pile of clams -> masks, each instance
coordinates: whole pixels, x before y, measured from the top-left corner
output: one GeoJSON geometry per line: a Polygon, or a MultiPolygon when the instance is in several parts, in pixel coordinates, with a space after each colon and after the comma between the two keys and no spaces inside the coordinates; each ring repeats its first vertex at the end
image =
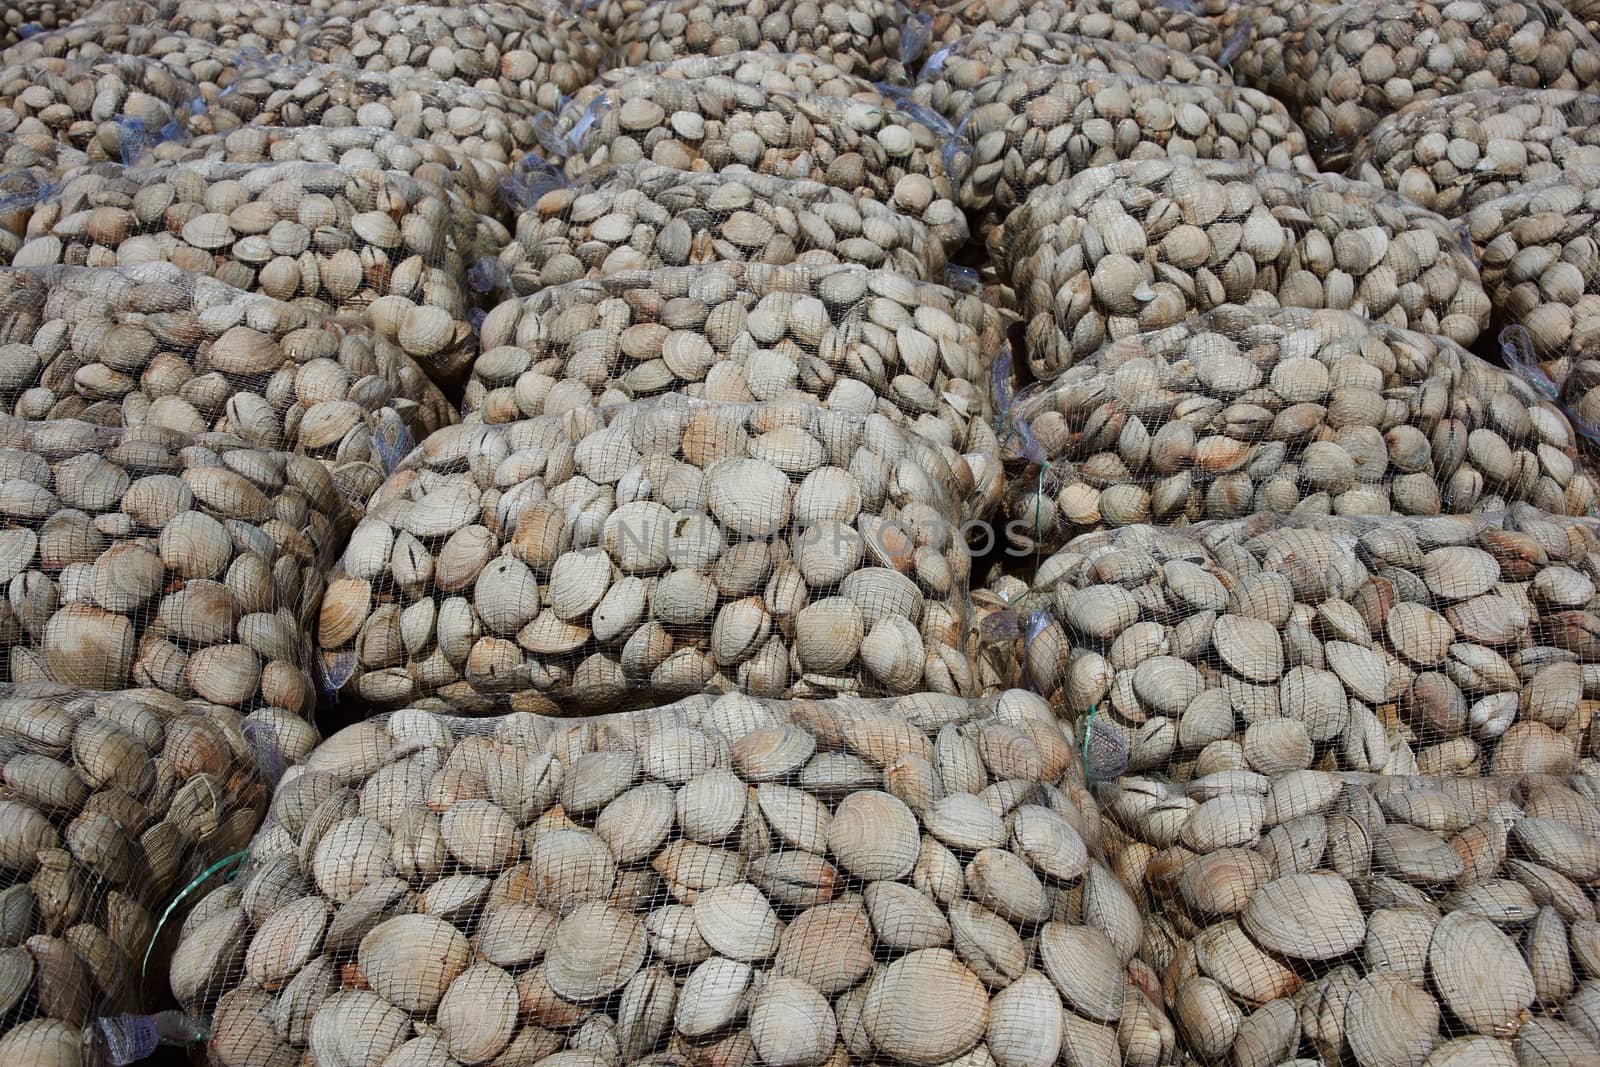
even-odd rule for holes
{"type": "Polygon", "coordinates": [[[1071,735],[1039,696],[1013,690],[980,702],[930,694],[880,701],[773,702],[734,695],[575,723],[521,715],[467,722],[412,708],[341,731],[284,780],[243,877],[203,899],[187,921],[171,974],[180,1002],[212,1012],[208,1052],[217,1063],[556,1063],[735,1062],[817,1067],[827,1063],[1151,1064],[1174,1062],[1176,1035],[1138,961],[1141,920],[1131,895],[1096,855],[1101,822],[1071,735]]]}
{"type": "Polygon", "coordinates": [[[1145,523],[1176,525],[1269,512],[1348,515],[1433,515],[1499,511],[1514,503],[1529,503],[1553,514],[1588,515],[1600,502],[1600,483],[1580,456],[1579,437],[1561,411],[1530,385],[1442,338],[1380,325],[1346,312],[1226,307],[1176,326],[1116,341],[1050,384],[1026,390],[1013,402],[1002,444],[1008,467],[1007,530],[1021,547],[1052,549],[1085,530],[1145,523]]]}
{"type": "Polygon", "coordinates": [[[1600,528],[1594,520],[1553,516],[1522,505],[1494,515],[1354,518],[1268,515],[1178,529],[1134,526],[1083,535],[1040,565],[1025,611],[1042,613],[1024,665],[1034,685],[1059,697],[1068,714],[1098,708],[1097,725],[1124,733],[1133,771],[1156,770],[1180,780],[1226,766],[1271,775],[1309,769],[1448,776],[1570,774],[1597,750],[1593,694],[1600,689],[1600,604],[1595,591],[1600,528]]]}
{"type": "Polygon", "coordinates": [[[715,404],[665,397],[600,409],[584,407],[505,424],[460,426],[433,433],[371,500],[322,602],[318,639],[327,680],[377,707],[396,707],[424,697],[465,712],[491,710],[501,699],[527,710],[596,709],[710,691],[782,696],[972,693],[971,671],[962,654],[969,555],[955,524],[960,510],[954,479],[936,451],[880,416],[829,411],[809,403],[715,404]]]}
{"type": "Polygon", "coordinates": [[[88,1040],[97,1017],[140,1011],[143,968],[162,973],[173,938],[151,945],[171,897],[210,865],[247,847],[268,806],[263,760],[278,760],[236,710],[147,688],[96,694],[55,686],[5,687],[0,692],[0,946],[0,1054],[17,1064],[64,1067],[94,1062],[88,1040]]]}

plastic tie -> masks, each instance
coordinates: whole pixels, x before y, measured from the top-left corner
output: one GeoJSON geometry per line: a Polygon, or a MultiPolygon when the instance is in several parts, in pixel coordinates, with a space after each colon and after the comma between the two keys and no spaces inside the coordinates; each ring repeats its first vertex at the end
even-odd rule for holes
{"type": "Polygon", "coordinates": [[[231,865],[238,867],[249,857],[249,848],[226,857],[214,863],[182,889],[165,908],[153,931],[141,964],[140,977],[140,1009],[142,1014],[144,1008],[144,987],[151,955],[163,928],[173,912],[186,897],[220,870],[231,865]]]}

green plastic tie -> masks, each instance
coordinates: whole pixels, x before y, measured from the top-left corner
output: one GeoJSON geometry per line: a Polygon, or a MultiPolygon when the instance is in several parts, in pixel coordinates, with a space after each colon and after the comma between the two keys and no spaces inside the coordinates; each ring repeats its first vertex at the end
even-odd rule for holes
{"type": "Polygon", "coordinates": [[[228,856],[216,862],[189,883],[176,895],[163,912],[153,932],[141,965],[140,982],[140,1008],[142,1014],[144,1007],[144,991],[149,961],[155,945],[165,924],[173,912],[186,897],[218,871],[230,865],[239,866],[249,855],[249,850],[245,849],[228,856]]]}

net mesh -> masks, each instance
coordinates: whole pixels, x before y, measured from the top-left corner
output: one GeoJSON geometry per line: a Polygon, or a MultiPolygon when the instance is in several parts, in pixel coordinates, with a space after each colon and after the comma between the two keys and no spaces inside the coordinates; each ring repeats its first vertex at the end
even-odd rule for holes
{"type": "Polygon", "coordinates": [[[1027,390],[1014,401],[1003,440],[1008,464],[1007,534],[1023,550],[1051,549],[1084,529],[1151,522],[1177,524],[1271,512],[1349,515],[1427,515],[1494,511],[1525,502],[1556,514],[1586,515],[1600,502],[1600,485],[1578,451],[1579,437],[1561,411],[1527,383],[1440,338],[1373,323],[1346,312],[1227,307],[1179,325],[1114,342],[1052,383],[1027,390]]]}
{"type": "Polygon", "coordinates": [[[1592,444],[1600,440],[1600,366],[1594,361],[1598,347],[1589,323],[1600,265],[1593,257],[1595,207],[1600,204],[1600,170],[1575,168],[1558,177],[1526,183],[1515,193],[1482,203],[1462,220],[1479,254],[1484,282],[1505,326],[1500,337],[1507,364],[1540,391],[1558,400],[1579,431],[1592,444]]]}
{"type": "Polygon", "coordinates": [[[720,263],[703,266],[635,272],[554,287],[496,307],[482,323],[481,350],[465,390],[465,421],[496,424],[583,406],[619,404],[668,393],[713,402],[795,401],[859,415],[880,414],[938,448],[957,472],[974,515],[993,500],[998,481],[998,444],[992,432],[994,355],[1003,345],[1001,317],[977,297],[881,270],[720,263]]]}
{"type": "Polygon", "coordinates": [[[1590,973],[1592,906],[1584,890],[1600,839],[1592,772],[1497,777],[1371,776],[1312,770],[1258,773],[1236,763],[1217,763],[1185,784],[1138,778],[1119,783],[1105,798],[1107,838],[1129,883],[1139,882],[1147,958],[1162,971],[1162,987],[1183,1047],[1209,1063],[1266,1052],[1269,1058],[1307,1057],[1300,1062],[1336,1062],[1343,1052],[1359,1062],[1581,1063],[1597,1056],[1590,973]]]}
{"type": "Polygon", "coordinates": [[[1122,42],[1157,44],[1218,61],[1229,49],[1229,43],[1208,11],[1212,3],[1195,4],[1165,0],[968,0],[940,6],[932,12],[931,35],[936,47],[985,30],[999,30],[1067,33],[1122,42]]]}
{"type": "Polygon", "coordinates": [[[724,1053],[769,1062],[945,1062],[967,1054],[1012,1063],[1066,1049],[1118,1063],[1120,1036],[1172,1049],[1172,1027],[1149,993],[1125,980],[1139,947],[1139,912],[1099,854],[1100,819],[1071,733],[1036,696],[1014,691],[981,702],[925,695],[893,701],[777,702],[730,696],[574,723],[517,715],[465,722],[410,708],[333,736],[280,790],[245,875],[197,908],[176,956],[173,988],[185,1003],[215,1007],[209,1051],[222,1062],[398,1056],[404,1059],[591,1058],[596,1043],[625,1065],[724,1053]]]}
{"type": "Polygon", "coordinates": [[[741,261],[820,268],[852,264],[889,270],[923,282],[944,280],[947,252],[960,247],[967,237],[966,220],[956,211],[944,226],[935,226],[878,202],[819,182],[778,179],[735,167],[712,173],[693,173],[641,162],[618,167],[601,177],[567,185],[550,175],[545,182],[527,181],[516,188],[521,207],[512,241],[497,262],[515,294],[525,295],[551,285],[641,270],[741,261]]]}
{"type": "Polygon", "coordinates": [[[1525,184],[1559,176],[1565,171],[1600,166],[1600,96],[1564,90],[1502,89],[1470,92],[1412,104],[1381,122],[1356,145],[1351,172],[1395,190],[1415,202],[1448,216],[1462,216],[1486,201],[1514,193],[1525,184]]]}
{"type": "Polygon", "coordinates": [[[1039,66],[1072,65],[1154,81],[1231,86],[1233,80],[1225,69],[1205,57],[1154,43],[1115,41],[1078,34],[1020,30],[988,30],[964,36],[934,52],[920,70],[912,95],[915,100],[943,115],[958,119],[970,109],[972,92],[984,79],[1003,74],[1022,73],[1039,66]]]}
{"type": "Polygon", "coordinates": [[[200,95],[200,87],[170,66],[140,57],[118,56],[82,61],[39,59],[0,68],[0,133],[53,140],[87,153],[91,160],[120,160],[126,151],[136,151],[153,139],[181,135],[184,118],[200,95]]]}
{"type": "Polygon", "coordinates": [[[1489,323],[1490,304],[1460,233],[1448,220],[1367,182],[1263,168],[1244,161],[1159,159],[1126,162],[1084,171],[1062,184],[1038,188],[989,238],[994,260],[1017,294],[1034,375],[1048,379],[1111,340],[1168,326],[1224,303],[1347,310],[1371,321],[1441,335],[1469,347],[1489,323]]]}
{"type": "Polygon", "coordinates": [[[770,92],[817,96],[879,98],[885,94],[885,87],[813,54],[739,51],[723,55],[695,55],[604,70],[585,86],[575,91],[559,112],[552,130],[558,146],[565,145],[566,136],[583,116],[589,104],[608,90],[639,77],[664,77],[681,79],[730,78],[741,84],[756,86],[770,92]]]}
{"type": "Polygon", "coordinates": [[[1560,517],[1519,504],[1504,512],[1474,516],[1354,517],[1263,515],[1178,529],[1134,526],[1082,535],[1041,563],[1025,609],[1042,615],[1024,661],[1030,683],[1059,699],[1070,714],[1098,708],[1098,720],[1128,736],[1131,769],[1178,775],[1209,752],[1261,753],[1260,773],[1318,768],[1389,774],[1563,774],[1591,753],[1586,677],[1593,659],[1591,553],[1600,529],[1591,519],[1560,517]]]}
{"type": "Polygon", "coordinates": [[[215,278],[238,289],[300,304],[304,314],[345,314],[366,323],[420,362],[437,381],[458,378],[477,349],[467,316],[472,298],[467,271],[481,256],[495,254],[507,238],[500,224],[472,210],[454,190],[398,172],[301,161],[250,165],[197,161],[134,169],[102,164],[63,178],[32,212],[28,239],[12,258],[16,266],[39,267],[55,264],[101,267],[162,263],[215,278]]]}
{"type": "Polygon", "coordinates": [[[1300,7],[1295,20],[1275,47],[1253,47],[1259,71],[1240,71],[1240,76],[1286,101],[1311,140],[1313,153],[1324,168],[1343,169],[1359,137],[1405,105],[1461,92],[1499,88],[1592,89],[1600,78],[1600,45],[1561,4],[1547,0],[1491,0],[1481,3],[1435,5],[1421,0],[1300,7]]]}
{"type": "Polygon", "coordinates": [[[810,54],[846,72],[877,81],[907,81],[910,69],[920,59],[926,30],[895,0],[756,0],[755,4],[722,0],[651,0],[620,19],[615,12],[615,0],[602,0],[598,14],[602,22],[614,24],[614,62],[618,67],[673,60],[696,54],[721,55],[736,51],[810,54]]]}
{"type": "Polygon", "coordinates": [[[246,293],[207,276],[187,274],[165,263],[122,269],[58,267],[0,269],[0,304],[6,317],[0,344],[0,412],[28,420],[77,419],[108,427],[145,427],[184,434],[214,431],[236,434],[256,446],[311,456],[326,466],[342,498],[357,508],[418,440],[458,419],[452,406],[411,358],[369,329],[319,316],[298,306],[246,293]]]}
{"type": "Polygon", "coordinates": [[[954,524],[960,507],[956,478],[934,449],[878,416],[833,412],[802,403],[716,404],[666,397],[603,409],[581,408],[501,425],[467,426],[436,433],[374,495],[323,601],[318,637],[328,683],[381,708],[430,697],[461,711],[491,709],[502,699],[539,711],[608,708],[706,691],[781,696],[974,692],[962,646],[970,555],[954,524]]]}
{"type": "Polygon", "coordinates": [[[566,178],[575,179],[640,160],[687,171],[717,171],[734,164],[774,177],[815,180],[858,195],[903,206],[937,225],[954,225],[959,213],[951,202],[958,173],[951,166],[963,156],[945,120],[892,92],[859,94],[847,99],[777,91],[724,76],[695,79],[641,74],[616,83],[581,107],[575,102],[557,124],[566,134],[564,142],[556,144],[566,178]]]}
{"type": "Polygon", "coordinates": [[[247,847],[267,808],[266,751],[255,721],[233,710],[148,689],[94,695],[60,686],[5,686],[0,692],[0,773],[5,831],[0,836],[0,971],[6,976],[0,1004],[0,1048],[23,1063],[87,1063],[86,1032],[97,1017],[139,1011],[147,993],[159,997],[171,936],[155,944],[164,904],[180,887],[217,861],[247,847]]]}
{"type": "Polygon", "coordinates": [[[590,81],[604,65],[600,30],[586,14],[559,0],[519,0],[515,3],[484,2],[467,7],[439,7],[416,4],[377,7],[355,18],[331,20],[323,41],[309,58],[324,63],[373,72],[420,73],[466,86],[497,89],[501,95],[553,111],[565,97],[590,81]]]}
{"type": "Polygon", "coordinates": [[[431,142],[465,159],[480,159],[507,165],[541,146],[536,129],[542,110],[534,103],[491,87],[464,86],[421,73],[359,71],[331,64],[278,64],[246,70],[189,123],[195,134],[228,133],[244,125],[299,128],[360,126],[391,131],[431,142]]]}
{"type": "Polygon", "coordinates": [[[303,738],[314,701],[308,642],[326,571],[350,525],[327,470],[313,459],[262,449],[227,434],[186,435],[150,426],[121,430],[70,420],[31,422],[7,418],[0,425],[6,474],[0,501],[7,595],[3,610],[6,682],[26,684],[49,681],[105,692],[140,686],[262,715],[266,723],[303,738]]]}
{"type": "Polygon", "coordinates": [[[36,34],[6,49],[1,57],[7,64],[42,58],[87,60],[120,54],[146,57],[166,61],[197,43],[209,44],[217,55],[258,63],[271,57],[297,58],[304,62],[312,58],[313,42],[323,30],[317,20],[309,17],[307,8],[274,0],[244,0],[224,5],[215,0],[100,0],[77,20],[50,32],[36,34]]]}
{"type": "Polygon", "coordinates": [[[1241,159],[1257,165],[1314,173],[1305,138],[1282,105],[1262,92],[1244,88],[1158,82],[1070,65],[1038,67],[1025,72],[992,76],[972,87],[966,112],[959,117],[957,152],[970,145],[971,161],[952,164],[951,171],[959,176],[959,202],[968,210],[1000,222],[1037,187],[1060,182],[1088,168],[1130,159],[1175,156],[1204,159],[1241,159]]]}
{"type": "MultiPolygon", "coordinates": [[[[473,211],[494,220],[504,210],[500,188],[512,169],[491,159],[469,156],[426,139],[385,129],[356,126],[289,128],[251,125],[239,127],[226,134],[211,134],[156,144],[140,164],[153,166],[198,161],[239,164],[304,162],[360,170],[397,171],[461,197],[473,211]]],[[[469,218],[464,231],[469,235],[484,223],[469,218]]]]}

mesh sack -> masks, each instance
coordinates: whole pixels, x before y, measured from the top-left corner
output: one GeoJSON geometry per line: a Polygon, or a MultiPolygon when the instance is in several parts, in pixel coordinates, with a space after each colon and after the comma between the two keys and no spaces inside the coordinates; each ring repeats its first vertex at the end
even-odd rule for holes
{"type": "Polygon", "coordinates": [[[1348,515],[1424,515],[1496,511],[1522,501],[1556,514],[1588,515],[1600,502],[1600,484],[1578,457],[1578,436],[1559,409],[1528,384],[1441,338],[1385,326],[1345,312],[1226,307],[1181,325],[1116,341],[1054,382],[1026,391],[1012,404],[1004,446],[1008,463],[1007,532],[1018,547],[1051,549],[1084,530],[1148,522],[1175,524],[1269,512],[1348,515]]]}
{"type": "Polygon", "coordinates": [[[838,65],[807,53],[794,54],[752,51],[742,51],[719,56],[699,55],[602,71],[592,82],[574,92],[558,113],[552,131],[556,137],[552,149],[559,154],[565,149],[565,137],[584,115],[590,102],[612,88],[641,77],[665,77],[695,80],[721,76],[771,92],[809,96],[860,97],[876,100],[885,94],[885,87],[864,77],[844,71],[838,65]]]}
{"type": "Polygon", "coordinates": [[[496,252],[507,238],[499,224],[473,211],[452,189],[396,172],[299,161],[253,165],[199,161],[142,169],[98,166],[64,179],[32,213],[28,238],[12,260],[17,266],[82,265],[101,267],[163,262],[323,314],[350,312],[417,359],[436,380],[448,381],[462,373],[477,350],[469,322],[469,265],[496,252]]]}
{"type": "Polygon", "coordinates": [[[995,261],[1014,287],[1027,330],[1027,354],[1035,376],[1051,379],[1110,340],[1177,324],[1188,316],[1226,303],[1347,310],[1385,324],[1439,334],[1468,347],[1489,323],[1490,303],[1459,232],[1448,220],[1371,184],[1328,175],[1303,175],[1236,160],[1153,159],[1089,169],[1060,184],[1035,189],[991,237],[995,261]]]}
{"type": "Polygon", "coordinates": [[[1001,221],[1038,186],[1060,182],[1083,170],[1123,160],[1171,155],[1207,159],[1242,159],[1253,163],[1313,173],[1304,136],[1279,102],[1254,89],[1158,82],[1076,66],[1048,66],[986,79],[971,88],[968,111],[959,118],[957,152],[971,145],[971,162],[950,165],[959,180],[959,202],[970,211],[985,213],[1001,221]]]}
{"type": "Polygon", "coordinates": [[[892,272],[719,263],[700,267],[631,273],[561,286],[496,306],[481,327],[482,354],[474,363],[463,401],[467,422],[500,423],[592,405],[607,406],[670,392],[716,402],[797,400],[844,412],[882,414],[945,451],[962,475],[962,490],[985,500],[998,474],[998,447],[991,429],[993,360],[1002,343],[1000,315],[976,296],[908,279],[892,272]]]}
{"type": "Polygon", "coordinates": [[[152,427],[121,430],[76,421],[28,422],[7,418],[0,425],[7,475],[0,505],[7,597],[0,610],[6,681],[23,684],[47,681],[110,692],[136,685],[262,715],[271,723],[309,716],[314,702],[308,636],[328,565],[349,524],[326,468],[312,459],[256,448],[231,434],[185,435],[152,427]]]}
{"type": "Polygon", "coordinates": [[[719,55],[743,50],[814,55],[846,72],[875,81],[907,81],[910,68],[920,59],[927,30],[895,0],[759,0],[752,4],[719,0],[653,0],[619,20],[607,10],[613,0],[601,0],[601,22],[614,21],[615,66],[668,61],[695,54],[719,55]]]}
{"type": "Polygon", "coordinates": [[[1082,535],[1041,564],[1026,603],[1031,625],[1025,665],[1030,684],[1058,698],[1072,715],[1097,709],[1097,723],[1123,734],[1131,769],[1179,776],[1219,761],[1269,774],[1315,768],[1391,774],[1565,774],[1594,751],[1591,699],[1600,647],[1595,640],[1594,562],[1600,531],[1593,519],[1556,517],[1521,504],[1507,512],[1479,516],[1342,518],[1264,515],[1177,530],[1134,526],[1082,535]]]}
{"type": "Polygon", "coordinates": [[[54,185],[65,172],[84,166],[88,157],[79,150],[60,144],[46,135],[0,133],[0,266],[9,265],[14,254],[22,244],[34,208],[50,195],[54,185]]]}
{"type": "Polygon", "coordinates": [[[397,1062],[571,1061],[650,1062],[960,1062],[1121,1063],[1123,1045],[1171,1057],[1172,1027],[1155,1000],[1124,977],[1138,948],[1139,914],[1095,847],[1100,820],[1071,735],[1038,697],[1013,691],[984,702],[921,696],[894,701],[778,702],[728,697],[573,723],[513,715],[493,720],[454,720],[412,708],[335,735],[280,789],[239,882],[215,891],[190,915],[171,973],[180,1002],[215,1007],[207,1052],[215,1063],[351,1062],[354,1054],[397,1062]]]}
{"type": "Polygon", "coordinates": [[[967,235],[965,220],[958,212],[946,226],[938,229],[880,203],[819,182],[774,178],[734,166],[715,173],[692,173],[641,162],[618,167],[600,178],[544,189],[524,187],[513,239],[497,259],[514,293],[523,296],[551,285],[631,271],[741,261],[823,268],[850,264],[887,269],[924,281],[944,280],[947,251],[961,247],[967,235]]]}
{"type": "Polygon", "coordinates": [[[163,60],[190,41],[206,42],[218,52],[242,61],[258,63],[269,57],[294,57],[303,62],[312,58],[311,42],[321,28],[302,6],[270,0],[244,0],[226,5],[217,0],[100,0],[73,23],[50,32],[37,34],[6,49],[0,57],[7,64],[42,58],[69,59],[96,59],[120,53],[163,60]]]}
{"type": "Polygon", "coordinates": [[[932,447],[878,417],[836,412],[797,402],[724,406],[669,397],[602,409],[586,408],[498,426],[461,427],[435,433],[374,495],[323,601],[318,637],[328,680],[368,704],[389,708],[428,696],[463,712],[488,708],[505,695],[532,711],[604,708],[707,691],[789,696],[971,692],[971,675],[960,650],[970,558],[956,530],[956,479],[932,447]]]}
{"type": "Polygon", "coordinates": [[[420,138],[384,129],[357,126],[292,128],[244,125],[224,134],[213,134],[156,144],[141,165],[157,165],[200,160],[242,164],[299,162],[336,165],[345,168],[402,172],[419,181],[446,188],[461,196],[472,210],[492,218],[504,210],[500,189],[511,168],[492,160],[473,157],[420,138]]]}
{"type": "Polygon", "coordinates": [[[8,46],[31,35],[66,25],[82,15],[93,0],[13,0],[0,11],[0,47],[8,46]]]}
{"type": "Polygon", "coordinates": [[[1332,8],[1313,7],[1297,29],[1286,34],[1280,47],[1267,50],[1258,84],[1288,103],[1307,134],[1320,165],[1330,170],[1344,168],[1358,139],[1384,118],[1410,103],[1473,90],[1516,87],[1586,90],[1600,82],[1600,44],[1555,0],[1504,0],[1438,5],[1420,0],[1388,0],[1380,3],[1354,3],[1332,8]]]}
{"type": "Polygon", "coordinates": [[[477,3],[467,7],[438,7],[414,4],[378,7],[351,20],[337,22],[343,41],[318,49],[316,61],[377,72],[420,73],[478,88],[493,87],[507,97],[553,111],[564,98],[590,81],[604,65],[599,29],[586,14],[559,0],[518,0],[514,3],[477,3]]]}
{"type": "Polygon", "coordinates": [[[1484,282],[1502,320],[1509,324],[1500,337],[1508,364],[1538,389],[1561,401],[1577,429],[1592,443],[1600,440],[1600,339],[1592,325],[1600,295],[1600,247],[1593,236],[1597,209],[1600,205],[1600,169],[1574,168],[1563,175],[1523,185],[1518,192],[1479,205],[1462,220],[1479,253],[1484,282]]]}
{"type": "Polygon", "coordinates": [[[956,175],[947,167],[946,158],[960,159],[954,134],[940,117],[892,94],[863,94],[847,99],[771,91],[724,76],[701,79],[640,75],[611,87],[592,99],[575,120],[568,115],[563,172],[570,181],[642,159],[680,170],[718,171],[735,163],[774,177],[813,180],[899,207],[935,225],[953,225],[960,212],[952,200],[956,175]]]}
{"type": "Polygon", "coordinates": [[[1571,169],[1600,166],[1600,96],[1564,90],[1497,89],[1464,93],[1412,104],[1379,123],[1357,145],[1350,172],[1395,190],[1413,201],[1451,217],[1464,215],[1484,202],[1515,192],[1524,184],[1558,176],[1571,169]]]}
{"type": "Polygon", "coordinates": [[[1121,781],[1105,796],[1111,840],[1126,829],[1128,844],[1115,847],[1121,877],[1141,888],[1144,960],[1163,976],[1161,987],[1184,1051],[1204,1062],[1311,1062],[1498,1064],[1579,1064],[1600,1059],[1593,966],[1594,908],[1587,889],[1600,856],[1600,815],[1592,766],[1577,774],[1494,778],[1333,774],[1317,770],[1260,775],[1220,762],[1216,771],[1182,786],[1146,778],[1121,781]]]}
{"type": "Polygon", "coordinates": [[[5,943],[0,962],[6,981],[0,1004],[0,1047],[16,1064],[101,1063],[94,1027],[100,1018],[139,1011],[147,991],[159,997],[172,937],[163,950],[152,943],[167,899],[209,866],[247,847],[268,807],[256,725],[236,711],[148,689],[96,694],[52,686],[6,687],[0,693],[0,746],[4,831],[0,838],[0,913],[5,943]]]}
{"type": "Polygon", "coordinates": [[[1228,43],[1201,5],[1177,0],[973,0],[942,6],[931,13],[931,38],[935,48],[952,43],[965,36],[991,30],[1067,33],[1128,43],[1153,43],[1218,61],[1228,52],[1228,43]]]}
{"type": "Polygon", "coordinates": [[[437,428],[457,422],[454,409],[413,360],[368,329],[317,316],[298,306],[246,293],[205,276],[187,274],[165,263],[122,269],[60,267],[0,269],[0,341],[0,413],[35,420],[71,418],[106,426],[150,427],[185,434],[217,431],[239,435],[254,446],[312,456],[327,466],[341,498],[359,506],[415,444],[437,428]]]}
{"type": "Polygon", "coordinates": [[[1003,73],[1025,72],[1041,66],[1072,65],[1154,81],[1231,86],[1233,80],[1226,70],[1204,57],[1151,43],[1112,41],[1087,35],[1021,30],[989,30],[962,37],[935,52],[921,69],[911,97],[945,116],[963,117],[972,107],[972,92],[984,80],[1003,73]]]}
{"type": "Polygon", "coordinates": [[[313,126],[341,127],[358,126],[387,130],[429,141],[453,154],[507,164],[540,147],[535,125],[542,111],[536,104],[491,88],[470,87],[418,73],[358,71],[329,64],[273,64],[245,72],[188,124],[196,134],[227,133],[244,125],[299,128],[313,126]]]}
{"type": "Polygon", "coordinates": [[[182,135],[184,120],[199,97],[199,86],[163,63],[137,57],[118,56],[89,61],[41,59],[0,68],[0,132],[26,137],[48,137],[86,153],[93,160],[119,160],[127,152],[138,152],[153,139],[182,135]]]}

